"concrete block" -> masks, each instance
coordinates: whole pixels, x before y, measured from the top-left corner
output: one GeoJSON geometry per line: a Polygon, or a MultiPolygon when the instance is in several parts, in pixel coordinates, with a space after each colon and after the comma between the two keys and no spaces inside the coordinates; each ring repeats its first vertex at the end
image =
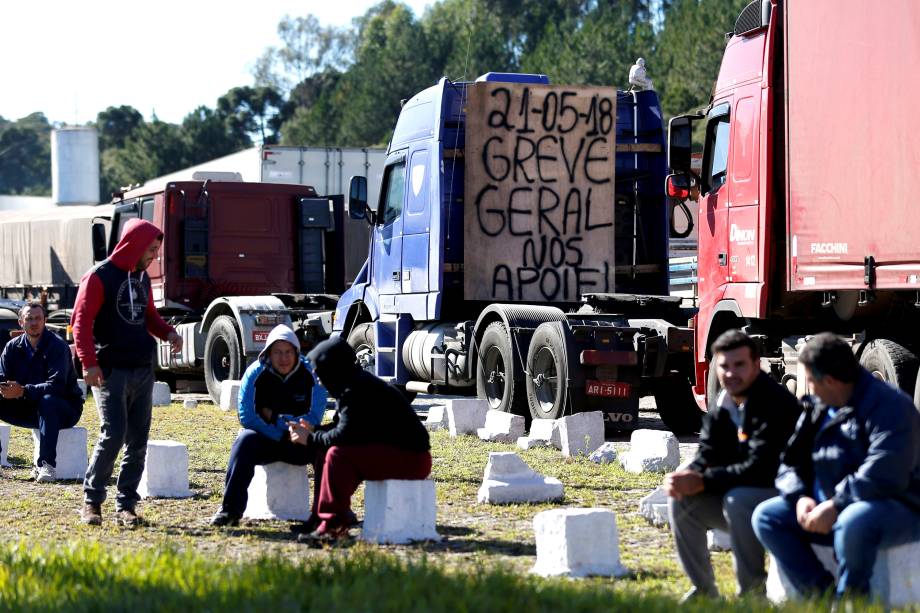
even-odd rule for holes
{"type": "Polygon", "coordinates": [[[489,406],[487,400],[475,398],[463,398],[459,399],[448,399],[447,404],[448,427],[451,438],[461,435],[477,435],[478,429],[484,427],[489,406]]]}
{"type": "Polygon", "coordinates": [[[424,424],[427,430],[430,432],[448,429],[449,426],[447,412],[447,407],[442,405],[434,405],[430,406],[427,418],[424,424]]]}
{"type": "Polygon", "coordinates": [[[4,424],[0,424],[0,466],[5,467],[9,467],[11,466],[8,461],[8,455],[11,427],[11,426],[4,424]]]}
{"type": "Polygon", "coordinates": [[[171,392],[168,384],[160,381],[156,381],[153,386],[152,403],[153,406],[168,406],[171,402],[171,392]]]}
{"type": "Polygon", "coordinates": [[[560,449],[558,426],[555,425],[557,420],[549,419],[532,419],[530,430],[528,436],[518,437],[517,442],[518,448],[525,449],[553,446],[560,449]]]}
{"type": "Polygon", "coordinates": [[[669,526],[668,501],[668,497],[665,493],[663,487],[659,487],[641,499],[639,505],[639,514],[655,526],[669,526]]]}
{"type": "Polygon", "coordinates": [[[243,517],[258,519],[307,520],[310,513],[310,487],[305,466],[290,465],[281,461],[261,466],[256,466],[254,476],[248,489],[248,503],[243,517]]]}
{"type": "Polygon", "coordinates": [[[532,419],[530,430],[528,436],[534,439],[543,440],[558,446],[558,430],[555,426],[557,420],[551,419],[532,419]]]}
{"type": "Polygon", "coordinates": [[[220,409],[234,411],[238,410],[239,402],[240,380],[227,380],[221,381],[220,390],[220,409]]]}
{"type": "Polygon", "coordinates": [[[626,471],[638,474],[644,472],[668,472],[676,470],[680,462],[680,455],[678,442],[676,438],[671,432],[656,430],[641,429],[633,432],[631,436],[629,451],[621,456],[621,463],[626,471]]]}
{"type": "Polygon", "coordinates": [[[563,575],[573,577],[596,576],[623,576],[628,571],[619,563],[618,538],[615,513],[609,510],[597,508],[557,509],[540,512],[534,518],[534,525],[537,553],[537,561],[531,572],[544,576],[563,575]]]}
{"type": "Polygon", "coordinates": [[[198,405],[198,401],[195,399],[185,399],[183,402],[183,408],[186,409],[196,409],[198,405]]]}
{"type": "MultiPolygon", "coordinates": [[[[87,442],[87,429],[80,427],[59,430],[56,460],[56,479],[71,480],[84,479],[88,465],[87,442]]],[[[32,429],[34,447],[33,456],[33,464],[37,463],[39,452],[39,429],[32,429]]]]}
{"type": "Polygon", "coordinates": [[[183,498],[190,497],[192,493],[189,488],[188,472],[189,456],[187,446],[179,442],[168,440],[149,440],[147,447],[145,466],[138,489],[139,495],[144,498],[156,497],[163,498],[183,498]]]}
{"type": "Polygon", "coordinates": [[[604,443],[604,422],[603,413],[599,411],[577,413],[557,419],[555,427],[558,429],[559,447],[565,457],[572,457],[578,455],[588,455],[604,443]]]}
{"type": "Polygon", "coordinates": [[[563,499],[563,485],[558,479],[541,475],[533,471],[515,452],[490,452],[482,484],[478,491],[477,498],[479,503],[499,504],[555,501],[563,499]]]}
{"type": "MultiPolygon", "coordinates": [[[[920,605],[920,579],[915,572],[920,562],[920,541],[894,547],[879,550],[870,583],[870,596],[880,601],[887,607],[900,608],[920,605]]],[[[800,596],[779,567],[772,555],[770,555],[767,582],[767,598],[774,603],[780,603],[788,599],[799,600],[800,596]]],[[[813,550],[825,568],[837,578],[839,569],[833,555],[833,549],[828,546],[812,545],[813,550]]]]}
{"type": "Polygon", "coordinates": [[[401,480],[367,481],[365,485],[365,514],[361,536],[362,540],[377,543],[403,544],[414,541],[441,540],[436,530],[436,497],[434,480],[429,479],[423,480],[401,480]]]}
{"type": "Polygon", "coordinates": [[[709,551],[731,551],[731,541],[729,533],[720,529],[715,529],[707,531],[707,543],[709,551]]]}
{"type": "Polygon", "coordinates": [[[515,443],[519,437],[523,436],[525,429],[525,420],[523,416],[501,411],[493,410],[488,410],[484,427],[477,429],[477,433],[480,439],[493,442],[515,443]]]}
{"type": "Polygon", "coordinates": [[[603,464],[607,464],[615,462],[618,456],[614,443],[610,442],[606,442],[591,453],[589,457],[590,460],[596,463],[603,464]]]}

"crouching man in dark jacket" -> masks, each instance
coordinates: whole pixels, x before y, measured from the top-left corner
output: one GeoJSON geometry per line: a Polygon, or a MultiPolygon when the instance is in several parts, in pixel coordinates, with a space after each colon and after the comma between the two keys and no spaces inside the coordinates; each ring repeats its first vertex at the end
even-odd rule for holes
{"type": "Polygon", "coordinates": [[[792,432],[800,410],[795,397],[760,369],[758,348],[752,339],[739,330],[731,330],[718,337],[712,346],[716,372],[723,389],[711,402],[710,409],[704,418],[697,455],[688,468],[666,475],[664,488],[669,497],[669,517],[680,563],[694,586],[684,600],[702,596],[718,596],[707,544],[707,530],[719,528],[729,532],[740,594],[763,592],[766,579],[763,548],[751,529],[751,516],[757,504],[777,494],[773,484],[779,464],[779,458],[792,432]]]}
{"type": "Polygon", "coordinates": [[[39,453],[33,473],[34,478],[40,482],[50,482],[56,479],[56,452],[59,430],[74,427],[81,417],[84,401],[67,343],[45,328],[45,310],[39,302],[29,302],[20,309],[19,318],[24,334],[8,342],[0,356],[0,419],[12,425],[39,429],[39,453]]]}
{"type": "Polygon", "coordinates": [[[363,481],[397,479],[418,480],[428,478],[432,465],[428,433],[404,396],[399,390],[359,367],[354,350],[342,338],[333,338],[320,343],[307,355],[315,367],[316,374],[329,393],[338,400],[336,424],[329,429],[312,431],[303,423],[291,426],[291,440],[298,443],[319,445],[324,451],[323,461],[313,465],[320,482],[314,517],[317,524],[315,532],[299,535],[298,540],[310,542],[333,541],[344,535],[355,520],[350,503],[352,495],[363,481]]]}
{"type": "Polygon", "coordinates": [[[836,588],[837,596],[867,594],[878,549],[920,539],[920,416],[908,396],[862,369],[848,344],[831,334],[822,333],[809,340],[799,357],[807,372],[812,397],[805,400],[806,407],[787,450],[776,483],[781,495],[759,505],[752,520],[758,538],[776,559],[783,572],[801,594],[821,593],[834,585],[834,580],[815,556],[810,543],[833,545],[840,572],[836,588]]]}

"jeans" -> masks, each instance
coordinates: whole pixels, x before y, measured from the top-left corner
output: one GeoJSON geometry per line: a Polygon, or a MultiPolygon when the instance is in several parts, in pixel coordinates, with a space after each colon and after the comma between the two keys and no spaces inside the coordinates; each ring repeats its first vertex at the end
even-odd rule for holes
{"type": "Polygon", "coordinates": [[[82,414],[82,402],[66,400],[60,397],[48,394],[37,401],[21,399],[12,400],[0,399],[0,420],[14,426],[26,428],[37,428],[39,432],[39,455],[35,465],[40,466],[44,462],[56,467],[56,451],[59,431],[76,425],[82,414]]]}
{"type": "Polygon", "coordinates": [[[409,451],[383,444],[368,444],[370,445],[332,446],[326,451],[321,470],[320,493],[315,507],[317,515],[330,527],[346,524],[351,513],[351,497],[363,481],[396,479],[415,480],[427,479],[431,471],[432,459],[429,451],[409,451]]]}
{"type": "Polygon", "coordinates": [[[811,547],[811,543],[832,546],[839,565],[839,580],[835,589],[839,597],[848,594],[868,595],[873,570],[879,549],[891,547],[920,539],[920,515],[900,502],[892,499],[853,502],[840,512],[830,534],[822,535],[806,531],[797,522],[794,505],[782,497],[775,497],[760,504],[755,511],[752,523],[757,537],[772,554],[783,572],[799,593],[806,595],[823,592],[833,586],[834,578],[821,564],[811,547]]]}
{"type": "Polygon", "coordinates": [[[730,535],[734,565],[740,593],[757,592],[763,593],[766,579],[763,548],[757,539],[751,527],[751,515],[758,504],[776,494],[776,490],[772,488],[750,487],[737,487],[721,495],[703,493],[678,500],[669,497],[669,518],[680,563],[694,587],[701,592],[714,596],[718,594],[707,544],[707,531],[711,529],[726,529],[730,535]]]}
{"type": "Polygon", "coordinates": [[[116,510],[133,509],[139,499],[137,489],[143,473],[152,412],[153,368],[149,367],[103,369],[104,382],[101,388],[93,388],[100,419],[100,433],[84,481],[84,496],[87,503],[100,504],[106,499],[106,485],[113,472],[115,460],[121,448],[125,448],[117,483],[116,510]]]}
{"type": "Polygon", "coordinates": [[[314,451],[311,447],[293,443],[287,440],[275,441],[253,430],[246,429],[241,432],[232,447],[225,481],[225,489],[221,510],[235,517],[241,517],[247,505],[248,499],[248,488],[253,477],[255,466],[278,462],[283,462],[294,465],[304,465],[314,462],[314,451]]]}

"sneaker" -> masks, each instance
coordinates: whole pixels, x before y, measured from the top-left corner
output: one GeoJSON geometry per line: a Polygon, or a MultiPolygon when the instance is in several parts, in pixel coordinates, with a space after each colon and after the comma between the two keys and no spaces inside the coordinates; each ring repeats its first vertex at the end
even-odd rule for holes
{"type": "Polygon", "coordinates": [[[705,600],[718,598],[718,592],[714,590],[709,592],[693,587],[679,600],[679,604],[687,604],[695,602],[699,602],[705,600]]]}
{"type": "Polygon", "coordinates": [[[101,508],[99,504],[85,503],[81,511],[81,520],[84,524],[91,525],[101,525],[102,521],[101,508]]]}
{"type": "Polygon", "coordinates": [[[210,525],[217,527],[229,526],[228,527],[238,526],[240,521],[240,517],[222,510],[220,510],[209,520],[210,525]]]}
{"type": "Polygon", "coordinates": [[[339,525],[331,528],[325,520],[315,531],[307,534],[298,534],[297,539],[298,543],[304,543],[313,546],[333,545],[343,538],[348,536],[348,531],[349,527],[346,525],[339,525]]]}
{"type": "Polygon", "coordinates": [[[141,519],[136,513],[134,509],[126,509],[117,510],[116,515],[116,519],[117,523],[125,527],[133,528],[137,526],[141,523],[141,519]]]}
{"type": "Polygon", "coordinates": [[[33,469],[33,477],[36,482],[45,483],[54,482],[56,479],[56,471],[55,467],[44,461],[42,461],[41,465],[33,469]]]}

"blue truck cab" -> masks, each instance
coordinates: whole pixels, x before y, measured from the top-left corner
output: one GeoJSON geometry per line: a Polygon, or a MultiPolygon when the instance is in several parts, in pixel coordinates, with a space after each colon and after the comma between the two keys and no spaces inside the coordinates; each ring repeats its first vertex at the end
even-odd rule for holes
{"type": "MultiPolygon", "coordinates": [[[[468,89],[475,84],[444,79],[412,97],[402,107],[389,147],[380,194],[375,206],[368,203],[364,177],[352,178],[348,205],[351,218],[366,218],[371,226],[367,262],[337,304],[333,328],[354,346],[364,367],[410,393],[476,393],[495,409],[523,414],[527,418],[555,418],[574,411],[601,410],[615,428],[635,428],[639,396],[669,388],[687,391],[669,403],[682,405],[668,425],[679,431],[698,426],[699,412],[689,393],[690,364],[688,314],[678,301],[668,296],[668,205],[663,187],[667,173],[663,121],[655,91],[617,91],[616,101],[615,199],[602,205],[614,207],[615,233],[612,281],[562,302],[507,303],[464,299],[464,208],[469,201],[464,193],[468,89]]],[[[488,73],[475,82],[548,85],[545,75],[488,73]]]]}

